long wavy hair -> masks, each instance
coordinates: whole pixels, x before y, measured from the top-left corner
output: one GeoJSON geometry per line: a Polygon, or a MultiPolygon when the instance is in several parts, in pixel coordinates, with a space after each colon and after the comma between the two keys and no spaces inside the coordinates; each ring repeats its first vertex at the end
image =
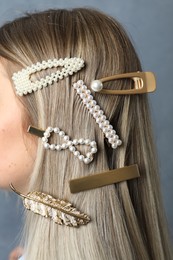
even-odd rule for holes
{"type": "MultiPolygon", "coordinates": [[[[28,211],[26,215],[25,236],[24,244],[26,260],[52,260],[59,259],[63,260],[78,259],[87,260],[122,259],[135,260],[143,259],[164,260],[172,259],[171,248],[161,194],[155,151],[151,127],[147,95],[107,95],[91,92],[97,102],[104,111],[107,118],[114,127],[124,143],[115,150],[111,149],[105,141],[103,133],[82,103],[80,98],[72,87],[73,83],[81,78],[89,88],[92,80],[116,74],[141,70],[141,65],[134,48],[122,26],[114,19],[96,10],[81,8],[67,10],[50,10],[38,13],[28,14],[4,25],[0,30],[0,51],[1,61],[5,60],[10,79],[13,73],[34,63],[49,59],[71,57],[82,57],[85,61],[85,67],[79,72],[43,89],[19,98],[23,105],[23,111],[24,133],[29,124],[45,129],[49,126],[58,127],[73,138],[88,138],[97,142],[98,146],[98,151],[94,158],[93,162],[87,165],[81,162],[71,153],[66,150],[59,152],[45,150],[39,137],[34,167],[28,186],[28,191],[38,190],[69,201],[82,211],[91,216],[92,221],[88,224],[79,228],[75,228],[57,225],[52,221],[28,211]],[[135,163],[139,164],[140,178],[71,195],[68,182],[71,179],[101,172],[105,170],[123,167],[135,163]]],[[[105,89],[128,89],[132,87],[132,82],[128,80],[116,80],[103,85],[105,89]]],[[[53,71],[49,69],[35,74],[33,80],[44,77],[53,71]]],[[[86,147],[81,147],[81,152],[86,152],[86,147]]]]}

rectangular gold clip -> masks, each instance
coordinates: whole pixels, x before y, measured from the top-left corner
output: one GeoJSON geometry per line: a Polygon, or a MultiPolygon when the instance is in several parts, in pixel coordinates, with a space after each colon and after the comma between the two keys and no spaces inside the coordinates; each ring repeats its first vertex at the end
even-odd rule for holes
{"type": "Polygon", "coordinates": [[[31,134],[35,135],[39,137],[43,137],[44,135],[44,131],[35,127],[34,127],[30,125],[27,131],[28,132],[31,134]]]}
{"type": "Polygon", "coordinates": [[[101,187],[104,186],[109,185],[123,181],[124,181],[140,177],[138,166],[137,164],[133,164],[135,165],[126,166],[122,168],[111,170],[96,174],[83,177],[75,179],[73,179],[69,181],[70,189],[71,193],[77,193],[83,191],[101,187]]]}

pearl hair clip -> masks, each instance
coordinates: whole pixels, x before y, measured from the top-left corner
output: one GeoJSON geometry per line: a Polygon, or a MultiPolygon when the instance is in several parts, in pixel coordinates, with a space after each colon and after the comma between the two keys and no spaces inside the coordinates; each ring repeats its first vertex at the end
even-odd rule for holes
{"type": "Polygon", "coordinates": [[[58,81],[58,80],[73,74],[80,70],[84,67],[84,60],[80,58],[74,57],[75,58],[55,59],[46,61],[42,61],[41,63],[37,62],[37,63],[27,67],[27,68],[17,72],[13,74],[12,79],[14,83],[16,91],[16,93],[20,96],[22,96],[33,92],[48,86],[58,81]],[[30,81],[30,76],[34,73],[50,68],[56,68],[58,67],[62,67],[62,71],[58,70],[57,71],[50,74],[50,76],[47,75],[45,78],[41,78],[41,79],[34,82],[30,81]]]}
{"type": "Polygon", "coordinates": [[[42,140],[44,148],[47,149],[58,151],[64,150],[67,149],[75,155],[78,159],[86,164],[89,164],[93,159],[93,154],[97,153],[97,145],[95,141],[91,141],[90,139],[85,139],[83,138],[70,140],[70,137],[63,131],[57,127],[53,128],[54,127],[49,127],[44,131],[29,125],[28,132],[37,136],[42,137],[42,140]],[[60,145],[61,144],[50,144],[49,145],[48,140],[51,136],[51,133],[55,133],[57,134],[64,139],[65,142],[60,145]],[[79,152],[76,148],[77,145],[85,145],[90,146],[90,153],[89,151],[86,155],[86,157],[79,152]]]}
{"type": "Polygon", "coordinates": [[[82,101],[89,111],[90,114],[95,118],[96,122],[99,126],[99,127],[103,132],[111,145],[112,148],[115,149],[122,144],[122,141],[120,140],[118,135],[116,135],[116,131],[113,128],[113,127],[108,120],[107,120],[105,115],[104,114],[103,110],[101,110],[99,105],[96,104],[98,103],[94,100],[90,90],[87,87],[82,80],[80,80],[73,84],[73,88],[75,89],[82,100],[82,101]]]}
{"type": "Polygon", "coordinates": [[[156,80],[154,74],[151,72],[141,72],[137,71],[139,72],[133,72],[129,73],[119,74],[107,77],[97,80],[92,81],[91,84],[91,89],[96,92],[98,92],[102,94],[111,94],[118,95],[137,94],[141,94],[145,93],[154,92],[156,88],[156,80]],[[103,89],[103,83],[114,80],[119,79],[123,79],[125,78],[131,78],[134,82],[134,87],[133,89],[123,90],[113,90],[103,89]]]}

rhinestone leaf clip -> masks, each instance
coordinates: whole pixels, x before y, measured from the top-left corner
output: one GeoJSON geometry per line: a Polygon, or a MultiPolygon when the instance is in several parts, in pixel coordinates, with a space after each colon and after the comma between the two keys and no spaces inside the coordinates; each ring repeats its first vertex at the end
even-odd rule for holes
{"type": "Polygon", "coordinates": [[[18,191],[16,190],[12,184],[10,184],[10,188],[16,193],[23,198],[23,203],[25,208],[31,211],[44,217],[49,218],[59,225],[64,225],[72,227],[77,227],[81,225],[85,225],[91,221],[90,217],[76,209],[70,202],[58,199],[53,198],[51,195],[36,191],[31,192],[26,195],[22,194],[18,191]]]}

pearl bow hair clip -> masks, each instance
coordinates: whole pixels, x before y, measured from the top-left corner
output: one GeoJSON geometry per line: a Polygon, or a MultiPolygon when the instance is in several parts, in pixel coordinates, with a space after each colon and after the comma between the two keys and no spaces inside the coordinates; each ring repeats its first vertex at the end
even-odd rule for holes
{"type": "Polygon", "coordinates": [[[94,155],[97,151],[97,145],[95,141],[91,141],[90,139],[82,139],[84,138],[70,140],[70,137],[63,131],[57,127],[53,128],[54,127],[49,127],[44,131],[39,129],[29,125],[28,132],[37,136],[42,137],[42,140],[44,148],[47,149],[58,151],[64,150],[67,149],[75,155],[78,159],[86,164],[89,164],[93,159],[93,153],[94,155]],[[65,142],[60,145],[61,144],[50,144],[48,143],[48,139],[50,138],[52,133],[58,134],[61,138],[62,136],[65,142]],[[86,157],[79,152],[76,148],[77,145],[85,145],[90,146],[90,153],[89,151],[86,155],[86,157]]]}

